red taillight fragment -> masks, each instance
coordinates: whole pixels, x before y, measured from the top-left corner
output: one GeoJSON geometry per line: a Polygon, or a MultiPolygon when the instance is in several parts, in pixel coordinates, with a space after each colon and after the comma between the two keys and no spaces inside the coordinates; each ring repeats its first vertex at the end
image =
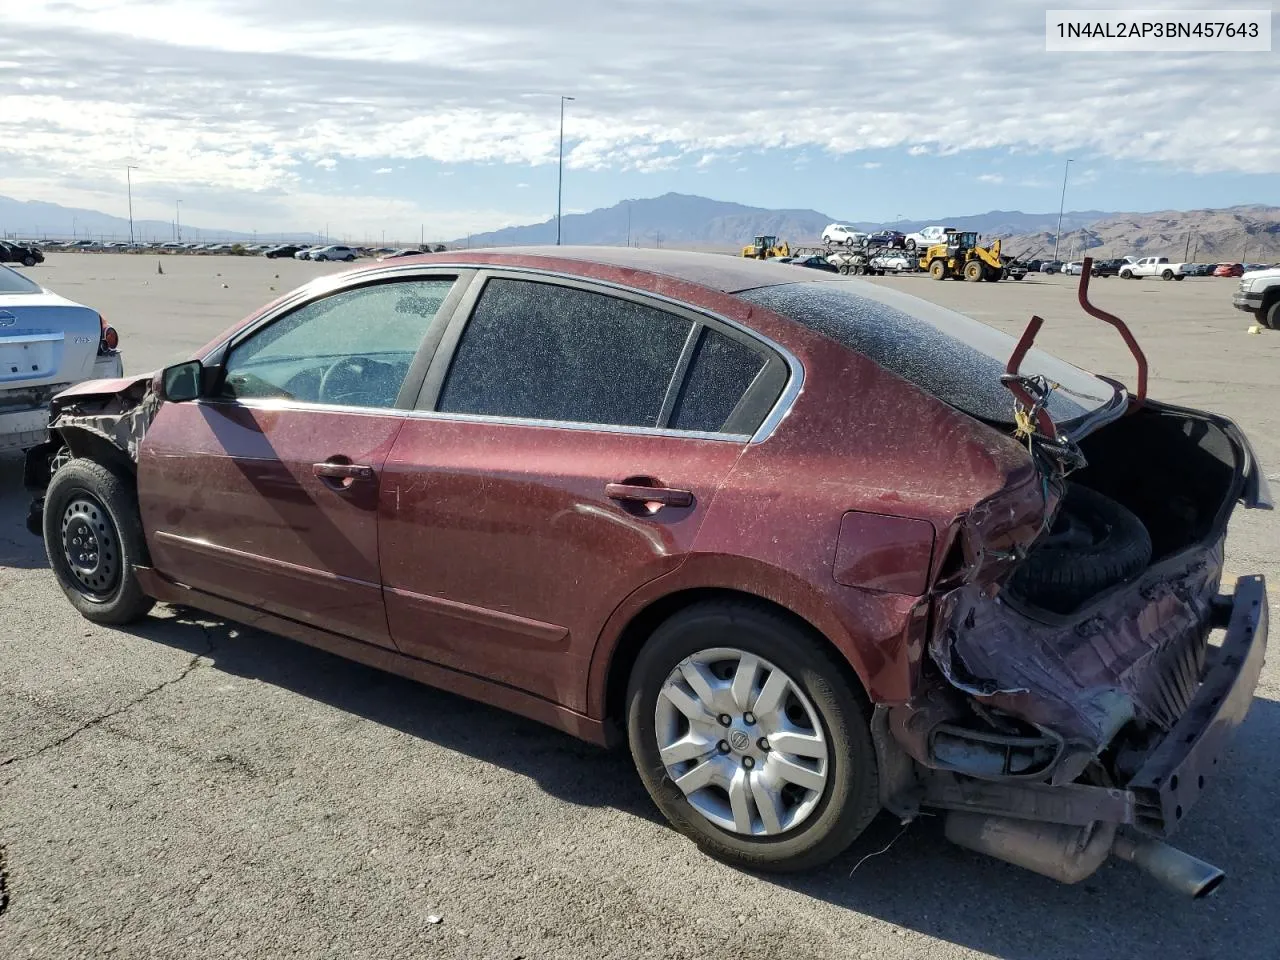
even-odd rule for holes
{"type": "Polygon", "coordinates": [[[103,316],[99,315],[100,325],[100,349],[113,350],[117,349],[119,341],[119,336],[115,328],[108,325],[103,316]]]}

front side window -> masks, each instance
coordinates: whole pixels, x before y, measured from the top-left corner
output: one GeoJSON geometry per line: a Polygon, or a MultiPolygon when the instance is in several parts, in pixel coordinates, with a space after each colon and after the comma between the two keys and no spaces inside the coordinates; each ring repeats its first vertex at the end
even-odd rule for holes
{"type": "Polygon", "coordinates": [[[265,398],[360,407],[393,407],[423,338],[454,284],[454,278],[433,278],[390,282],[337,292],[297,308],[233,347],[228,357],[221,396],[230,399],[265,398]]]}
{"type": "Polygon", "coordinates": [[[461,337],[436,406],[442,412],[592,424],[644,427],[658,427],[674,374],[694,324],[688,319],[622,298],[586,290],[526,280],[495,278],[487,283],[461,337]]]}

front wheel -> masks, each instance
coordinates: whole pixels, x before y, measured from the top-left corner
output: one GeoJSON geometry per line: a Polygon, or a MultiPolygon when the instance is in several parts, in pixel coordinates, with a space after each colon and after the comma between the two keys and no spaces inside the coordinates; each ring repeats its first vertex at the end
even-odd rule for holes
{"type": "Polygon", "coordinates": [[[72,459],[59,468],[53,476],[46,491],[43,513],[44,543],[51,567],[66,597],[84,617],[96,623],[118,625],[136,621],[147,614],[155,602],[144,594],[134,572],[134,566],[149,564],[133,481],[101,464],[85,459],[72,459]]]}
{"type": "Polygon", "coordinates": [[[1173,271],[1166,269],[1161,274],[1163,280],[1168,281],[1172,280],[1174,277],[1173,271]]]}
{"type": "Polygon", "coordinates": [[[27,267],[33,267],[36,265],[36,261],[33,257],[27,256],[22,261],[23,265],[27,267]]]}
{"type": "Polygon", "coordinates": [[[644,786],[668,820],[707,853],[742,868],[781,871],[807,870],[837,856],[862,832],[879,810],[877,764],[868,726],[868,708],[849,669],[837,663],[818,638],[776,610],[740,600],[699,603],[673,616],[655,631],[636,660],[627,692],[627,724],[631,751],[644,786]]]}
{"type": "Polygon", "coordinates": [[[1257,315],[1262,325],[1269,329],[1280,330],[1280,299],[1276,299],[1262,310],[1257,315]]]}
{"type": "Polygon", "coordinates": [[[1133,275],[1131,271],[1126,270],[1120,272],[1119,277],[1122,279],[1132,279],[1133,275]]]}

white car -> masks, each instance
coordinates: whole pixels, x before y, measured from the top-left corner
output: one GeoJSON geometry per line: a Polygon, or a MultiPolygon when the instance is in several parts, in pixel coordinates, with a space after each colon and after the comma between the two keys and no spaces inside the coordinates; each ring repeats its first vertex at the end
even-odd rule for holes
{"type": "Polygon", "coordinates": [[[1080,275],[1082,272],[1082,262],[1067,262],[1062,265],[1060,272],[1065,275],[1080,275]]]}
{"type": "Polygon", "coordinates": [[[830,244],[838,244],[852,247],[862,245],[869,235],[864,232],[860,232],[849,226],[836,223],[832,223],[825,228],[822,234],[822,242],[830,244]]]}
{"type": "Polygon", "coordinates": [[[0,452],[33,447],[46,439],[50,400],[64,389],[85,380],[121,377],[123,372],[116,331],[107,325],[98,312],[45,289],[19,272],[0,266],[0,452]]]}
{"type": "Polygon", "coordinates": [[[1166,257],[1144,257],[1130,263],[1120,269],[1119,277],[1123,279],[1133,279],[1147,277],[1158,277],[1164,280],[1183,280],[1186,274],[1185,264],[1180,262],[1172,262],[1166,257]]]}
{"type": "Polygon", "coordinates": [[[904,253],[890,253],[873,257],[869,262],[869,266],[880,273],[889,272],[900,273],[911,269],[911,261],[904,253]]]}
{"type": "Polygon", "coordinates": [[[943,242],[947,231],[954,228],[937,225],[923,227],[919,232],[907,234],[905,240],[905,249],[912,251],[925,248],[943,242]]]}
{"type": "Polygon", "coordinates": [[[337,261],[352,262],[357,258],[358,254],[356,250],[344,245],[329,245],[309,251],[309,259],[316,261],[337,261]]]}

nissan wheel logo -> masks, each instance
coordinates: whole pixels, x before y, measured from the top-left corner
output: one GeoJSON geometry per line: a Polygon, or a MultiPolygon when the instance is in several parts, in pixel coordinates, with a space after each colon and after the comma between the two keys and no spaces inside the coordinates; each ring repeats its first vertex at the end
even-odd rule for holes
{"type": "Polygon", "coordinates": [[[738,730],[734,730],[730,735],[730,742],[733,748],[739,752],[744,751],[750,746],[750,739],[744,731],[738,730]]]}

